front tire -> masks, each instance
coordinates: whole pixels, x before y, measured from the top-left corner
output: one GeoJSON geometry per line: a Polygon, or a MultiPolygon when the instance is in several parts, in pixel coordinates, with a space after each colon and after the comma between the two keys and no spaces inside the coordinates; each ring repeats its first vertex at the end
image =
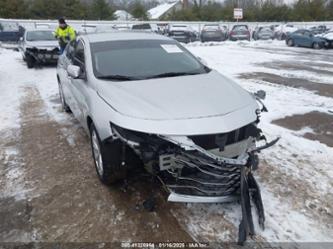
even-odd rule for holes
{"type": "Polygon", "coordinates": [[[287,45],[290,47],[294,46],[295,45],[293,40],[291,39],[290,39],[287,41],[287,45]]]}
{"type": "Polygon", "coordinates": [[[28,55],[27,54],[26,59],[27,67],[30,69],[34,67],[35,63],[35,60],[32,56],[28,55]]]}
{"type": "Polygon", "coordinates": [[[321,49],[322,47],[318,42],[314,42],[312,47],[315,49],[321,49]]]}
{"type": "Polygon", "coordinates": [[[101,141],[97,131],[94,125],[95,124],[91,124],[90,129],[90,133],[92,153],[97,174],[101,182],[106,185],[110,185],[118,181],[122,180],[126,178],[126,165],[122,165],[123,143],[119,139],[103,143],[101,141]]]}
{"type": "Polygon", "coordinates": [[[58,86],[60,99],[62,106],[62,108],[65,112],[70,113],[71,111],[69,107],[66,102],[63,92],[61,83],[60,83],[58,79],[58,86]]]}

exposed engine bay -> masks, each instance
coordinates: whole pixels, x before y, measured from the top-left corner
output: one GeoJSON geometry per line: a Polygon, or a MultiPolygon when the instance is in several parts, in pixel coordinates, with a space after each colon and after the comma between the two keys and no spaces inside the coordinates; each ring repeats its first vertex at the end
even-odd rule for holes
{"type": "MultiPolygon", "coordinates": [[[[239,201],[242,209],[242,219],[239,228],[239,242],[243,243],[248,235],[255,235],[251,207],[251,199],[258,213],[260,227],[264,228],[265,215],[259,187],[252,174],[259,166],[258,152],[275,144],[280,139],[278,138],[268,143],[262,132],[257,126],[260,116],[258,111],[258,119],[252,123],[227,133],[190,136],[167,136],[143,133],[129,130],[110,124],[114,135],[113,139],[119,139],[133,149],[136,154],[141,158],[147,171],[158,177],[169,193],[168,201],[179,202],[219,203],[223,202],[239,201]]],[[[262,111],[267,111],[266,107],[262,105],[262,111]]]]}

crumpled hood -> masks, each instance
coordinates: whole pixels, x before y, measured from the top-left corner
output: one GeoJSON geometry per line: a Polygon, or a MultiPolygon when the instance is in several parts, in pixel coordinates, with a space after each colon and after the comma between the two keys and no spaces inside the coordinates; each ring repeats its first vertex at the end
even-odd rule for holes
{"type": "Polygon", "coordinates": [[[225,115],[248,106],[256,104],[254,98],[246,91],[231,80],[213,70],[210,73],[197,75],[165,78],[136,81],[129,81],[119,82],[99,80],[97,85],[99,96],[105,100],[114,110],[124,115],[135,118],[153,120],[170,120],[193,119],[225,115]]]}
{"type": "Polygon", "coordinates": [[[26,42],[26,46],[29,47],[33,48],[34,47],[44,49],[49,49],[51,50],[59,46],[58,41],[56,40],[52,41],[28,41],[26,42]]]}

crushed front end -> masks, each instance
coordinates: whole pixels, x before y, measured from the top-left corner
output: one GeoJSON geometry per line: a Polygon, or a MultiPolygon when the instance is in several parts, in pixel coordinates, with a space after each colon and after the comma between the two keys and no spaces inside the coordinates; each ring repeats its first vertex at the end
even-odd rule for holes
{"type": "MultiPolygon", "coordinates": [[[[239,201],[242,209],[242,220],[239,227],[239,242],[243,243],[248,235],[255,235],[251,209],[251,199],[258,213],[260,227],[264,228],[264,210],[259,187],[252,173],[259,165],[258,152],[275,144],[278,138],[271,142],[267,142],[265,137],[257,126],[259,122],[259,110],[258,119],[254,122],[227,133],[189,136],[170,136],[144,133],[128,130],[111,124],[114,139],[120,139],[134,150],[140,157],[148,171],[158,177],[169,192],[168,201],[180,202],[220,203],[224,202],[239,201]]],[[[264,105],[261,111],[266,111],[264,105]]]]}
{"type": "Polygon", "coordinates": [[[26,47],[25,56],[27,57],[29,56],[33,58],[37,64],[56,63],[58,59],[59,55],[59,48],[57,47],[28,47],[27,49],[26,47]]]}

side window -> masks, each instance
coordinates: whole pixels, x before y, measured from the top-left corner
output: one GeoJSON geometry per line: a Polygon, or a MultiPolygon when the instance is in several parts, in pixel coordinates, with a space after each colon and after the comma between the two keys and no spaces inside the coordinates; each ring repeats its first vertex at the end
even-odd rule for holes
{"type": "Polygon", "coordinates": [[[311,34],[311,32],[307,31],[305,31],[304,34],[306,36],[310,36],[311,34]]]}
{"type": "Polygon", "coordinates": [[[294,33],[298,35],[303,35],[305,33],[303,32],[305,31],[299,30],[294,33]]]}
{"type": "Polygon", "coordinates": [[[73,60],[74,55],[74,51],[75,41],[73,41],[69,43],[66,48],[67,52],[66,50],[66,55],[68,59],[73,60]]]}
{"type": "Polygon", "coordinates": [[[77,43],[76,47],[75,48],[75,60],[78,60],[80,63],[84,64],[85,60],[84,55],[84,46],[81,40],[80,39],[77,43]]]}
{"type": "Polygon", "coordinates": [[[79,67],[80,67],[82,76],[83,75],[85,75],[85,62],[84,49],[84,45],[82,41],[80,40],[78,41],[77,41],[75,46],[73,59],[72,60],[73,64],[79,67]]]}

